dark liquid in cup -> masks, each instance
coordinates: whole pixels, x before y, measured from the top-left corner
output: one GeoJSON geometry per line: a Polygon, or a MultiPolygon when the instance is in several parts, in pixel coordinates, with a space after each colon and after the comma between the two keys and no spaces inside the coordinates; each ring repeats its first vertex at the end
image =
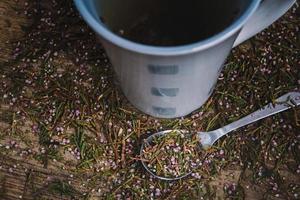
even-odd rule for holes
{"type": "Polygon", "coordinates": [[[239,0],[163,0],[139,0],[130,4],[128,0],[123,0],[118,2],[125,5],[119,7],[128,11],[121,10],[118,17],[118,9],[116,9],[115,18],[119,18],[119,23],[117,19],[110,21],[115,21],[115,23],[111,22],[107,23],[110,19],[104,15],[100,17],[110,30],[122,37],[135,42],[155,46],[176,46],[194,43],[210,37],[220,32],[230,25],[240,14],[239,0]],[[133,15],[132,17],[126,15],[133,15]],[[124,24],[122,22],[124,18],[124,24]]]}

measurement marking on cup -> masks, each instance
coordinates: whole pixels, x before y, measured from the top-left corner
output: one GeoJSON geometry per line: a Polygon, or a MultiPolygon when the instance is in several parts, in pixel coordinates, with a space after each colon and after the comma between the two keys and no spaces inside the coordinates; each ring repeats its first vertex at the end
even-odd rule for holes
{"type": "Polygon", "coordinates": [[[149,66],[148,64],[148,68],[150,72],[150,73],[154,74],[165,75],[173,75],[178,74],[179,70],[179,66],[175,65],[156,65],[150,64],[149,66]]]}
{"type": "Polygon", "coordinates": [[[160,96],[165,97],[165,96],[169,97],[173,97],[177,96],[178,92],[179,92],[179,88],[153,88],[155,87],[151,88],[151,91],[152,95],[156,96],[160,96]]]}
{"type": "Polygon", "coordinates": [[[153,106],[153,108],[154,112],[158,114],[159,115],[170,116],[174,116],[176,113],[176,108],[167,108],[157,107],[153,106]]]}

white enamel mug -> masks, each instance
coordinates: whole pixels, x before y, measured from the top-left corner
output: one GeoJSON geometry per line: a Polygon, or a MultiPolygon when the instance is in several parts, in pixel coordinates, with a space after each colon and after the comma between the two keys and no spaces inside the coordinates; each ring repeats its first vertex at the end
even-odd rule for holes
{"type": "Polygon", "coordinates": [[[270,25],[286,12],[295,2],[295,0],[240,0],[241,15],[222,31],[204,40],[191,44],[167,47],[153,46],[141,44],[125,39],[110,31],[100,19],[101,14],[105,12],[114,16],[118,21],[118,13],[112,9],[124,5],[124,0],[74,0],[77,8],[84,19],[97,34],[107,53],[113,66],[119,80],[122,90],[127,98],[135,107],[144,112],[155,117],[164,118],[172,118],[184,116],[201,107],[211,95],[215,86],[223,65],[232,48],[253,36],[270,25]]]}

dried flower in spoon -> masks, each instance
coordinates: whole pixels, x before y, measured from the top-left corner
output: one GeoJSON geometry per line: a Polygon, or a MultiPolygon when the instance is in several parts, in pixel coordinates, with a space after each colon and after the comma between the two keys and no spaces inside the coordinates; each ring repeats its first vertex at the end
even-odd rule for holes
{"type": "Polygon", "coordinates": [[[197,167],[200,161],[199,158],[199,140],[196,135],[186,134],[180,131],[172,131],[172,132],[162,135],[153,136],[152,141],[145,144],[144,148],[141,155],[144,162],[147,165],[148,169],[158,176],[169,178],[174,178],[182,176],[190,172],[193,168],[197,167]]]}

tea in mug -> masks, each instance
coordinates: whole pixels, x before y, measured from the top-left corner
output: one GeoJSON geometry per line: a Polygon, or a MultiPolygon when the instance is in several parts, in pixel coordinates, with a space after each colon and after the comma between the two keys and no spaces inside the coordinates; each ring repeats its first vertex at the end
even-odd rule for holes
{"type": "Polygon", "coordinates": [[[240,14],[241,0],[188,0],[184,1],[180,0],[112,0],[107,1],[99,0],[99,7],[102,21],[110,30],[122,37],[137,43],[155,46],[176,46],[194,43],[208,38],[220,32],[230,25],[240,14]]]}

